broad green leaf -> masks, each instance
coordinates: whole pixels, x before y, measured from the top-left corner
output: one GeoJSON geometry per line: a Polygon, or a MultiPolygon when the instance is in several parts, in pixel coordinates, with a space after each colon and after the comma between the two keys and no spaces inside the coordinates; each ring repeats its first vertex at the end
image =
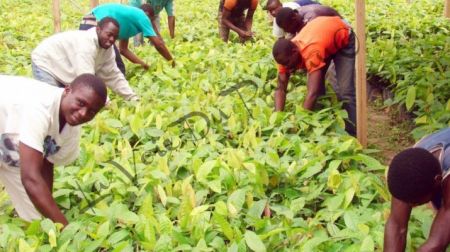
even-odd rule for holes
{"type": "Polygon", "coordinates": [[[216,165],[218,161],[214,160],[209,160],[205,162],[199,167],[199,168],[196,174],[197,180],[207,183],[207,179],[206,179],[208,175],[216,165]]]}
{"type": "Polygon", "coordinates": [[[231,194],[228,199],[227,204],[228,211],[230,215],[230,217],[235,217],[241,210],[245,201],[246,191],[247,190],[239,189],[238,189],[231,194]]]}
{"type": "Polygon", "coordinates": [[[19,241],[19,251],[28,252],[32,252],[36,250],[32,248],[26,241],[21,238],[19,241]]]}
{"type": "Polygon", "coordinates": [[[405,102],[405,103],[407,110],[410,110],[414,104],[414,103],[416,99],[416,87],[414,86],[410,86],[407,91],[405,102]]]}
{"type": "Polygon", "coordinates": [[[112,245],[116,244],[123,240],[129,236],[129,231],[125,229],[121,229],[111,234],[112,235],[108,238],[108,242],[112,245]]]}
{"type": "Polygon", "coordinates": [[[360,251],[363,252],[373,252],[374,250],[374,242],[371,236],[366,236],[363,241],[361,245],[361,247],[360,251]]]}
{"type": "Polygon", "coordinates": [[[265,246],[258,235],[251,231],[247,230],[244,235],[247,246],[253,251],[258,252],[264,252],[266,251],[266,247],[265,246]]]}

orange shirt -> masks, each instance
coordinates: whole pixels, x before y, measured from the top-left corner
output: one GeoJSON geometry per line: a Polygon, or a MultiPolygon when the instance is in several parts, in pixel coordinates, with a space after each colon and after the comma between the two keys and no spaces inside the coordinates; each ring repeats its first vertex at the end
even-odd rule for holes
{"type": "MultiPolygon", "coordinates": [[[[343,21],[340,17],[334,16],[336,17],[318,17],[307,23],[307,25],[293,38],[291,40],[298,48],[302,59],[300,68],[305,68],[309,74],[325,66],[326,64],[326,60],[348,44],[350,27],[346,24],[343,21]]],[[[279,73],[286,73],[287,69],[279,64],[279,73]]]]}
{"type": "Polygon", "coordinates": [[[225,0],[224,3],[224,8],[230,11],[234,9],[238,4],[238,2],[242,1],[243,2],[248,1],[250,2],[250,6],[246,8],[249,8],[253,10],[255,10],[257,7],[259,0],[225,0]]]}

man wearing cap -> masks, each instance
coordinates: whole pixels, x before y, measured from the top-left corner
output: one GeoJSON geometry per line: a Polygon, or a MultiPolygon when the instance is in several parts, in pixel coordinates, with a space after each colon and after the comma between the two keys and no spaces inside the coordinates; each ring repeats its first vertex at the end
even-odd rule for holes
{"type": "MultiPolygon", "coordinates": [[[[349,26],[338,16],[319,16],[307,22],[292,40],[282,39],[277,40],[273,48],[273,55],[276,61],[279,65],[278,82],[278,86],[275,92],[275,110],[280,111],[284,110],[288,82],[291,74],[300,69],[305,69],[307,72],[307,93],[303,105],[304,109],[313,110],[317,98],[325,92],[325,74],[332,59],[336,69],[337,86],[332,86],[335,90],[338,100],[344,102],[344,109],[347,111],[349,120],[346,120],[346,129],[349,134],[356,135],[356,115],[355,82],[354,78],[355,72],[355,37],[350,26],[349,26]]],[[[295,11],[289,8],[282,8],[277,15],[277,21],[281,28],[285,28],[279,22],[294,22],[295,15],[295,11]]]]}
{"type": "Polygon", "coordinates": [[[64,225],[69,223],[52,197],[54,165],[66,165],[71,163],[77,158],[79,151],[79,142],[81,131],[80,125],[89,121],[104,107],[107,95],[106,87],[102,80],[91,74],[82,74],[74,79],[72,83],[63,89],[55,87],[39,81],[23,77],[0,75],[0,128],[0,181],[4,186],[19,217],[28,221],[39,219],[43,216],[64,225]]]}
{"type": "Polygon", "coordinates": [[[253,35],[252,28],[253,16],[258,4],[259,0],[221,0],[220,2],[218,18],[219,24],[219,34],[223,41],[227,42],[229,37],[229,33],[230,29],[234,31],[239,35],[240,41],[242,43],[252,38],[254,34],[253,35]],[[244,16],[246,10],[248,11],[244,16]]]}
{"type": "Polygon", "coordinates": [[[118,68],[115,62],[115,54],[112,47],[119,33],[119,25],[116,20],[109,18],[104,18],[99,22],[98,26],[86,31],[68,31],[55,34],[41,42],[32,52],[31,56],[32,62],[32,72],[35,79],[39,80],[58,87],[64,87],[69,85],[78,76],[84,73],[95,74],[100,78],[115,92],[127,100],[136,100],[139,98],[130,87],[128,82],[123,74],[118,68]]]}
{"type": "Polygon", "coordinates": [[[81,30],[88,29],[96,25],[96,22],[106,17],[112,17],[119,23],[120,29],[118,38],[119,42],[119,51],[115,46],[116,54],[116,63],[123,73],[125,73],[125,66],[120,56],[120,53],[122,55],[133,63],[141,65],[144,69],[148,69],[149,65],[138,57],[130,50],[128,45],[129,39],[139,33],[142,33],[144,37],[148,38],[149,40],[163,57],[170,62],[173,67],[175,66],[175,62],[172,57],[164,42],[155,32],[150,21],[150,13],[141,7],[140,9],[130,6],[123,5],[115,3],[109,3],[100,5],[93,9],[91,13],[84,17],[80,27],[81,30]]]}
{"type": "Polygon", "coordinates": [[[397,154],[390,163],[387,175],[387,182],[389,190],[392,195],[390,214],[385,227],[384,240],[384,252],[405,251],[408,225],[412,209],[417,206],[430,202],[437,212],[432,224],[429,236],[425,242],[417,251],[445,251],[450,243],[450,229],[448,226],[450,219],[450,128],[446,128],[423,138],[411,148],[405,150],[397,154]]]}

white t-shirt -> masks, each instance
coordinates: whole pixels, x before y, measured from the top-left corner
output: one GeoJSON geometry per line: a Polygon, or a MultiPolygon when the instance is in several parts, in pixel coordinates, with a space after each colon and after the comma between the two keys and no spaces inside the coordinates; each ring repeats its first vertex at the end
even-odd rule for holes
{"type": "Polygon", "coordinates": [[[71,126],[66,123],[60,134],[59,130],[59,115],[61,99],[64,89],[54,87],[39,81],[23,77],[0,75],[0,161],[8,165],[19,166],[18,160],[12,160],[18,157],[18,143],[20,142],[42,153],[47,160],[56,165],[65,165],[74,161],[79,153],[80,126],[71,126]],[[14,144],[14,148],[10,147],[14,144]]]}
{"type": "MultiPolygon", "coordinates": [[[[276,20],[274,20],[273,25],[273,35],[277,38],[288,38],[286,39],[293,37],[293,34],[286,33],[284,30],[277,25],[276,20]]],[[[287,2],[282,4],[282,7],[285,7],[293,9],[293,10],[298,9],[301,7],[300,5],[294,2],[287,2]]]]}
{"type": "Polygon", "coordinates": [[[105,82],[106,85],[121,96],[128,100],[131,100],[137,97],[122,73],[118,68],[115,59],[115,53],[112,45],[109,49],[104,49],[99,46],[98,36],[95,27],[86,31],[84,30],[68,31],[55,34],[42,41],[32,52],[31,57],[34,64],[51,75],[63,84],[68,85],[78,76],[85,73],[94,74],[105,82]]]}

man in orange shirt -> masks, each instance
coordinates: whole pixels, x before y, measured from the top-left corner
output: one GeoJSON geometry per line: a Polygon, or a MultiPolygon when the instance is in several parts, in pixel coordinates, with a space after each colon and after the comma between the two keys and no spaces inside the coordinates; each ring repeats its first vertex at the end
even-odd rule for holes
{"type": "Polygon", "coordinates": [[[304,109],[312,110],[319,95],[323,94],[325,90],[325,73],[332,59],[336,69],[337,84],[334,88],[338,99],[344,102],[344,109],[347,111],[349,120],[346,123],[346,131],[352,135],[356,135],[356,116],[355,83],[354,77],[355,73],[355,36],[350,27],[338,16],[329,17],[327,16],[319,16],[307,22],[298,19],[298,13],[294,10],[287,8],[282,8],[277,16],[277,22],[285,31],[292,32],[299,31],[292,40],[280,39],[276,42],[273,48],[273,56],[279,65],[278,86],[275,92],[275,111],[281,111],[284,109],[287,87],[290,75],[298,69],[306,69],[307,73],[307,87],[308,91],[303,104],[304,109]],[[300,28],[294,27],[286,27],[286,24],[301,24],[300,28]]]}
{"type": "Polygon", "coordinates": [[[252,38],[253,35],[252,28],[253,15],[258,5],[258,0],[221,0],[219,8],[219,13],[218,17],[219,25],[219,33],[222,40],[226,42],[228,41],[229,33],[230,29],[236,32],[239,36],[242,43],[252,38]],[[245,9],[248,12],[244,15],[245,9]]]}

